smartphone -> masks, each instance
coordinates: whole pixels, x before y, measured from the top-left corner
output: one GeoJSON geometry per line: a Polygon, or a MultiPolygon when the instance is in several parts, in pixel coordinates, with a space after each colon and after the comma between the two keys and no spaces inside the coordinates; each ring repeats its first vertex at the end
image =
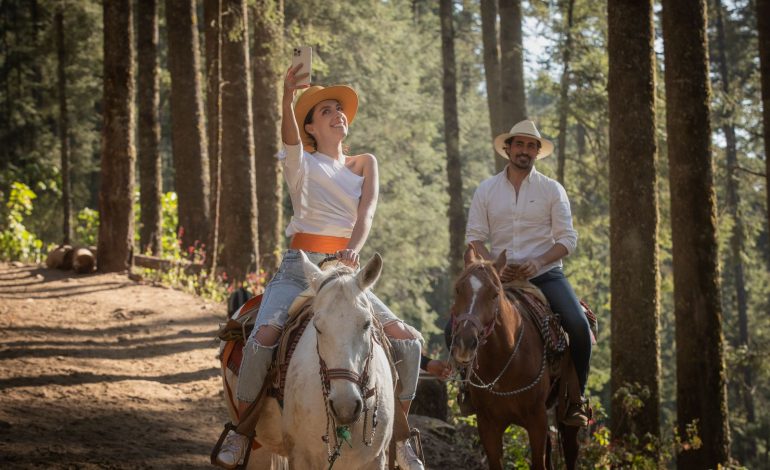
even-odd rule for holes
{"type": "Polygon", "coordinates": [[[312,59],[312,48],[309,46],[301,46],[293,48],[292,65],[295,68],[298,64],[302,64],[302,67],[295,73],[298,75],[304,73],[309,74],[304,79],[297,82],[298,85],[309,85],[311,81],[312,59]]]}

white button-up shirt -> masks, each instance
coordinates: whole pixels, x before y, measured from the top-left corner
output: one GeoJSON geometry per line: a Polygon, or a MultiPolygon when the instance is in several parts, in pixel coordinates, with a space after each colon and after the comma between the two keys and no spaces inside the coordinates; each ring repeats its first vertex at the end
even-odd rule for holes
{"type": "MultiPolygon", "coordinates": [[[[569,201],[564,188],[556,181],[540,173],[533,167],[529,175],[523,180],[517,197],[514,187],[508,179],[505,170],[483,181],[475,192],[469,213],[466,234],[466,244],[474,241],[489,242],[491,246],[490,253],[494,259],[505,249],[508,263],[520,263],[543,254],[556,243],[562,244],[570,254],[575,250],[577,242],[577,233],[573,227],[569,201]]],[[[561,259],[544,266],[536,275],[540,275],[556,267],[562,266],[561,259]]]]}

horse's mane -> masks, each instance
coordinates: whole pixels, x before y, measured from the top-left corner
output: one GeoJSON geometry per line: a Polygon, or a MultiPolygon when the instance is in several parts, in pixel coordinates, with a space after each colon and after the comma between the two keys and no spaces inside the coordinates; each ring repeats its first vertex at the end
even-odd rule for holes
{"type": "Polygon", "coordinates": [[[469,276],[480,268],[490,267],[497,277],[499,283],[499,277],[492,261],[488,260],[479,260],[471,263],[465,266],[463,270],[458,277],[456,284],[465,281],[469,276]]]}
{"type": "MultiPolygon", "coordinates": [[[[347,277],[346,281],[352,280],[354,277],[356,272],[351,268],[341,263],[327,263],[323,265],[321,274],[317,280],[318,290],[317,295],[321,292],[326,285],[336,280],[340,280],[347,277]]],[[[344,282],[340,283],[337,283],[350,298],[354,298],[362,292],[355,282],[344,282]]]]}

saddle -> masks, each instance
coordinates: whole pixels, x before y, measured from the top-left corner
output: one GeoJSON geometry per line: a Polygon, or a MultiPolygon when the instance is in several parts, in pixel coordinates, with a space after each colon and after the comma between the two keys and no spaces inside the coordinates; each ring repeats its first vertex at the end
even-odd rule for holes
{"type": "Polygon", "coordinates": [[[544,343],[546,356],[552,371],[556,371],[559,362],[569,343],[568,336],[561,325],[559,315],[553,312],[545,296],[536,286],[526,281],[516,280],[503,285],[507,297],[516,305],[520,312],[527,314],[537,329],[544,343]]]}

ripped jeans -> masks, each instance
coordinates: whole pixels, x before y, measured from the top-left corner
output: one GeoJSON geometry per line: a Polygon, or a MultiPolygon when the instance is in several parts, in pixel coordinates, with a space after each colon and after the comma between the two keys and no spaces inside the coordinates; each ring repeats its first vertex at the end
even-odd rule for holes
{"type": "MultiPolygon", "coordinates": [[[[290,249],[285,252],[278,271],[266,287],[253,330],[244,347],[237,390],[237,396],[240,401],[250,403],[255,401],[262,387],[272,360],[274,345],[261,345],[255,337],[260,328],[269,327],[282,330],[288,318],[288,311],[295,298],[308,287],[304,271],[302,258],[299,250],[290,249]]],[[[410,400],[414,398],[419,373],[420,349],[418,340],[390,339],[393,344],[397,371],[402,383],[402,393],[399,399],[410,400]]],[[[375,315],[383,326],[402,321],[369,290],[368,297],[375,315]]],[[[317,264],[328,255],[324,253],[305,252],[310,261],[317,264]]]]}

